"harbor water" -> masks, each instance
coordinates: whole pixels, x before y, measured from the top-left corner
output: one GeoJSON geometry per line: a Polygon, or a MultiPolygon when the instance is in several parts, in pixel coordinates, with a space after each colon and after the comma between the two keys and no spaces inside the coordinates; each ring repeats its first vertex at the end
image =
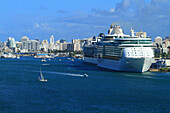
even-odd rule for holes
{"type": "Polygon", "coordinates": [[[83,62],[83,60],[67,58],[57,58],[49,60],[47,58],[45,63],[40,60],[42,59],[35,59],[32,57],[22,57],[19,59],[0,59],[0,112],[7,113],[32,113],[45,112],[49,113],[56,112],[56,113],[63,112],[73,113],[78,112],[91,113],[98,112],[106,112],[104,113],[113,112],[119,112],[142,113],[151,112],[155,113],[160,112],[166,113],[170,112],[170,73],[151,72],[139,73],[117,72],[101,68],[94,65],[83,62]],[[40,65],[44,78],[48,79],[47,83],[38,81],[38,77],[40,72],[40,65]],[[84,77],[85,72],[89,77],[84,77]]]}

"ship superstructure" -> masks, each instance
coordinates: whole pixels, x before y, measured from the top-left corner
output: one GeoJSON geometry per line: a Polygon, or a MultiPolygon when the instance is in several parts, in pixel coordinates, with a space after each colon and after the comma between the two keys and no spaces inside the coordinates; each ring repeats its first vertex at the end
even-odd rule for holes
{"type": "Polygon", "coordinates": [[[133,29],[131,27],[131,30],[130,35],[125,35],[123,32],[122,28],[120,26],[114,25],[116,26],[112,26],[108,32],[108,35],[102,36],[102,37],[101,41],[97,41],[99,42],[84,45],[83,51],[84,53],[84,60],[87,62],[96,64],[101,67],[114,70],[121,71],[139,72],[143,72],[147,71],[150,67],[154,60],[154,55],[153,51],[154,45],[153,45],[150,37],[139,36],[135,36],[135,33],[133,29]]]}

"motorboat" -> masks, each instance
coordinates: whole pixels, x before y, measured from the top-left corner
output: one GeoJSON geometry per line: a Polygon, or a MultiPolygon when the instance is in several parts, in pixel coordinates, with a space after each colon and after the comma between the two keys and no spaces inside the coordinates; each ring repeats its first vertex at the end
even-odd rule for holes
{"type": "Polygon", "coordinates": [[[46,59],[43,59],[40,61],[45,62],[46,62],[46,59]]]}
{"type": "Polygon", "coordinates": [[[84,77],[88,77],[88,76],[85,72],[84,77]]]}

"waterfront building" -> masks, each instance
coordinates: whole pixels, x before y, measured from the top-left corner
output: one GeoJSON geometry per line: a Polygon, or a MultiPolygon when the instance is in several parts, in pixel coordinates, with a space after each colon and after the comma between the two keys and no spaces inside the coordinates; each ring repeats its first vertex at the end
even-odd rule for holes
{"type": "Polygon", "coordinates": [[[22,45],[22,42],[16,41],[16,47],[21,49],[22,45]]]}
{"type": "Polygon", "coordinates": [[[67,43],[67,50],[72,51],[79,51],[83,50],[83,45],[84,47],[85,42],[87,42],[87,39],[72,39],[72,42],[71,43],[67,43]]]}
{"type": "Polygon", "coordinates": [[[74,51],[74,45],[71,43],[67,43],[67,50],[70,51],[74,51]]]}
{"type": "Polygon", "coordinates": [[[73,47],[73,51],[80,51],[81,50],[80,45],[80,39],[73,39],[72,41],[73,47]]]}
{"type": "Polygon", "coordinates": [[[64,51],[62,50],[67,50],[67,45],[66,40],[61,39],[61,40],[56,41],[55,44],[55,49],[57,50],[64,51]]]}
{"type": "Polygon", "coordinates": [[[158,37],[155,38],[155,43],[160,45],[161,44],[162,46],[162,38],[158,36],[158,37]]]}
{"type": "Polygon", "coordinates": [[[54,50],[55,49],[54,42],[54,38],[53,34],[50,38],[50,41],[49,50],[54,50]]]}
{"type": "Polygon", "coordinates": [[[59,50],[63,51],[66,50],[67,50],[67,43],[59,43],[59,50]]]}
{"type": "MultiPolygon", "coordinates": [[[[158,36],[155,38],[155,43],[156,47],[155,52],[156,56],[154,57],[158,57],[158,59],[163,52],[162,43],[162,38],[158,36]]],[[[164,50],[165,50],[165,49],[164,48],[164,50]]]]}
{"type": "Polygon", "coordinates": [[[138,32],[136,32],[136,36],[139,37],[147,37],[147,33],[142,31],[138,32]]]}
{"type": "Polygon", "coordinates": [[[59,43],[55,43],[54,46],[54,50],[59,50],[59,43]]]}
{"type": "Polygon", "coordinates": [[[164,53],[168,54],[168,48],[170,45],[170,36],[167,37],[166,37],[162,40],[162,44],[163,52],[164,53]]]}
{"type": "Polygon", "coordinates": [[[54,38],[53,34],[50,38],[50,44],[53,45],[54,45],[54,38]]]}
{"type": "Polygon", "coordinates": [[[0,42],[0,48],[2,48],[6,46],[6,42],[0,42]]]}
{"type": "Polygon", "coordinates": [[[22,43],[23,42],[16,41],[16,52],[20,52],[21,51],[22,43]]]}
{"type": "Polygon", "coordinates": [[[43,40],[41,48],[43,50],[41,51],[48,52],[49,46],[49,44],[47,40],[43,40]]]}
{"type": "Polygon", "coordinates": [[[21,48],[21,52],[26,53],[24,52],[28,52],[28,46],[29,38],[27,36],[23,36],[21,39],[22,44],[21,48]]]}
{"type": "Polygon", "coordinates": [[[28,51],[31,52],[37,52],[39,49],[39,42],[36,40],[29,40],[28,45],[28,51]]]}
{"type": "Polygon", "coordinates": [[[7,39],[7,43],[6,44],[8,48],[12,50],[12,52],[16,52],[16,43],[14,38],[10,37],[7,39]]]}
{"type": "Polygon", "coordinates": [[[6,42],[7,47],[11,48],[11,49],[16,47],[15,39],[11,37],[10,36],[7,40],[7,44],[6,42]]]}
{"type": "Polygon", "coordinates": [[[0,52],[4,52],[3,51],[6,46],[6,42],[0,42],[0,52]]]}
{"type": "Polygon", "coordinates": [[[80,44],[73,44],[73,51],[80,51],[81,49],[80,48],[80,44]]]}
{"type": "Polygon", "coordinates": [[[162,42],[162,46],[166,48],[169,46],[170,46],[170,37],[165,37],[165,38],[162,42]]]}

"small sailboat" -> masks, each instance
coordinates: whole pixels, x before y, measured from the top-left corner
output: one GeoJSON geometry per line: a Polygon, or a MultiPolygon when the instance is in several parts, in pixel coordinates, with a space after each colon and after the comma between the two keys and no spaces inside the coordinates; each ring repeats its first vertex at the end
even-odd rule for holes
{"type": "Polygon", "coordinates": [[[39,81],[43,82],[47,82],[47,79],[44,79],[44,77],[41,71],[41,66],[40,68],[40,73],[39,78],[38,76],[39,81]]]}

